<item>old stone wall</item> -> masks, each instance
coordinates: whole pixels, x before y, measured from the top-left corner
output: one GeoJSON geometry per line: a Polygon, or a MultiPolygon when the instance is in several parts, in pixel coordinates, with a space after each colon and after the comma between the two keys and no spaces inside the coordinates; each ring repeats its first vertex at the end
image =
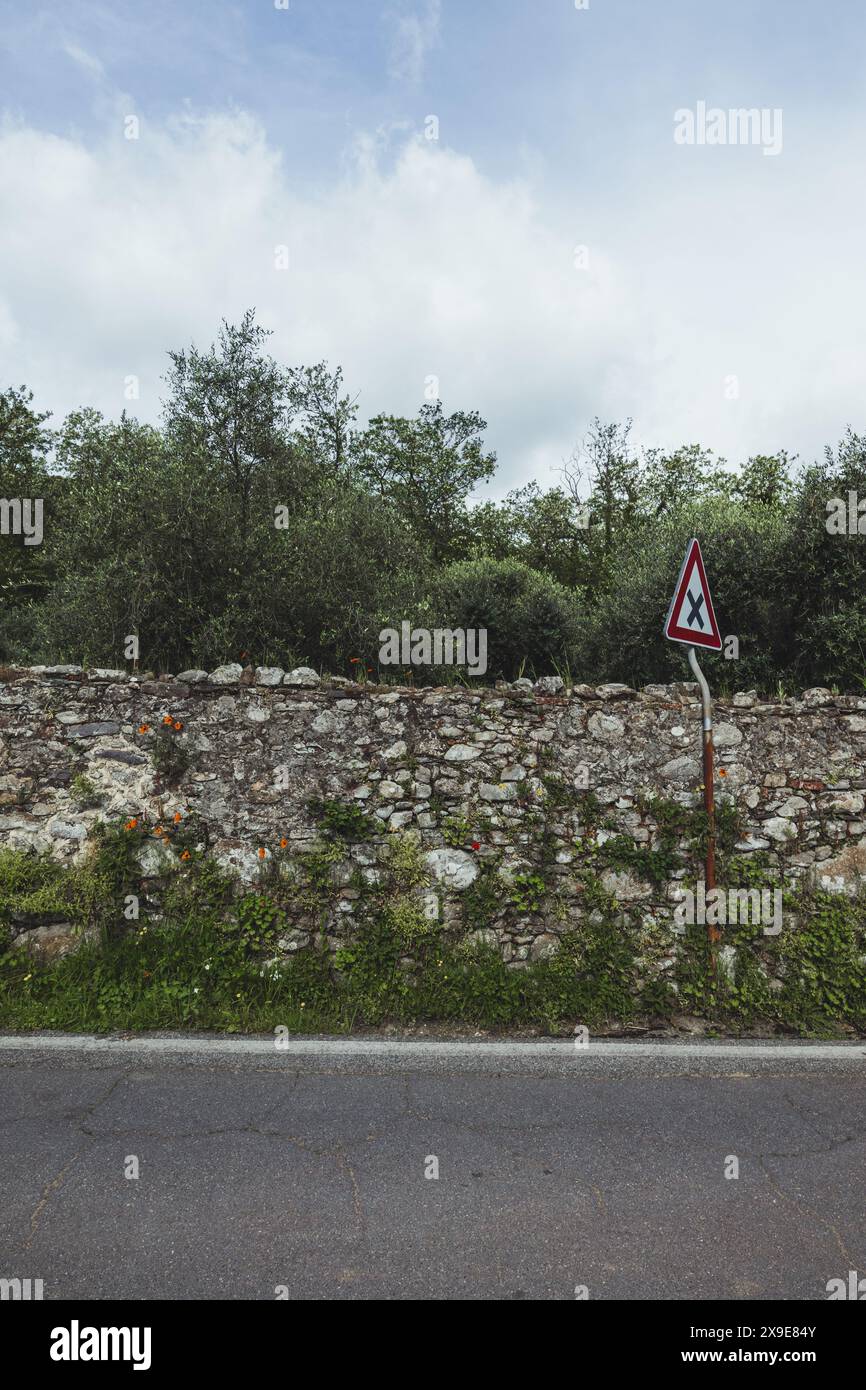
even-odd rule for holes
{"type": "MultiPolygon", "coordinates": [[[[333,945],[350,933],[364,887],[387,875],[396,844],[413,838],[425,873],[411,888],[426,915],[465,937],[482,932],[514,966],[555,953],[559,938],[599,907],[587,888],[585,852],[592,846],[598,882],[630,922],[639,924],[656,968],[664,971],[677,935],[672,910],[683,868],[661,883],[641,876],[639,863],[604,863],[604,843],[626,836],[638,851],[658,844],[660,829],[652,798],[695,807],[700,802],[700,717],[695,686],[564,688],[555,678],[488,688],[382,688],[268,668],[243,671],[237,666],[155,680],[61,666],[8,673],[0,688],[0,844],[43,851],[72,863],[87,852],[88,833],[96,821],[135,819],[149,827],[173,826],[197,812],[214,856],[252,886],[273,861],[290,877],[322,841],[321,804],[359,807],[374,822],[374,834],[354,838],[350,824],[327,862],[334,894],[324,910],[300,910],[282,948],[297,951],[322,930],[333,945]],[[466,911],[467,897],[492,870],[484,917],[466,911]],[[182,754],[161,777],[153,761],[158,736],[182,754]]],[[[748,692],[716,705],[717,798],[741,813],[736,855],[761,855],[790,881],[809,875],[818,886],[853,893],[866,879],[866,700],[813,689],[800,698],[765,704],[748,692]]],[[[141,869],[144,889],[181,867],[171,840],[155,833],[142,840],[141,869]]]]}

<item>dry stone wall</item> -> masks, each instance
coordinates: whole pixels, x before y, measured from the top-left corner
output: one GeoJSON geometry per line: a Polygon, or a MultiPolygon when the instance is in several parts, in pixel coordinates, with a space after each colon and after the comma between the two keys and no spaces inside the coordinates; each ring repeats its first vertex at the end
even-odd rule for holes
{"type": "MultiPolygon", "coordinates": [[[[700,796],[700,723],[697,690],[689,684],[631,689],[618,685],[564,689],[556,677],[479,689],[377,688],[300,671],[230,667],[157,679],[133,678],[122,672],[57,666],[8,673],[0,686],[0,844],[78,861],[96,821],[138,818],[156,825],[197,812],[215,858],[253,887],[281,843],[281,871],[291,874],[320,843],[321,828],[309,806],[316,801],[362,808],[377,833],[344,844],[328,869],[334,892],[324,911],[299,911],[282,949],[301,950],[323,932],[332,948],[351,934],[364,886],[387,876],[396,844],[413,837],[425,875],[412,889],[424,911],[460,938],[481,934],[515,967],[557,952],[559,939],[598,908],[579,869],[590,828],[594,846],[624,835],[638,848],[653,848],[660,830],[646,803],[655,796],[694,807],[700,796]],[[174,784],[153,766],[153,739],[164,728],[176,739],[187,765],[174,784]],[[467,897],[495,864],[497,886],[484,921],[466,912],[467,897]],[[543,851],[545,892],[533,880],[543,851]]],[[[735,851],[781,868],[788,882],[808,876],[820,887],[853,894],[866,880],[866,700],[813,689],[800,698],[764,704],[750,692],[716,704],[717,798],[736,805],[743,819],[735,851]]],[[[626,921],[639,925],[648,962],[661,973],[669,966],[678,930],[672,916],[678,882],[649,882],[629,867],[607,865],[598,876],[626,921]]],[[[178,854],[156,836],[141,843],[142,890],[159,902],[159,884],[180,867],[178,854]]]]}

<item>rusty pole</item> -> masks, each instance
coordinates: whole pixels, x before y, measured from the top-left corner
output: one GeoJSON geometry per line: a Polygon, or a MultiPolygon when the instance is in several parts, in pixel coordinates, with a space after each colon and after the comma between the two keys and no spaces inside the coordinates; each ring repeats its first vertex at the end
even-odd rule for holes
{"type": "MultiPolygon", "coordinates": [[[[695,647],[688,646],[689,663],[700,687],[702,699],[702,725],[704,804],[707,815],[707,836],[705,870],[705,886],[708,891],[716,887],[715,872],[714,766],[714,753],[711,697],[708,684],[698,662],[695,647]]],[[[721,930],[715,925],[707,924],[707,933],[711,951],[711,966],[715,971],[715,946],[721,938],[721,930]]]]}

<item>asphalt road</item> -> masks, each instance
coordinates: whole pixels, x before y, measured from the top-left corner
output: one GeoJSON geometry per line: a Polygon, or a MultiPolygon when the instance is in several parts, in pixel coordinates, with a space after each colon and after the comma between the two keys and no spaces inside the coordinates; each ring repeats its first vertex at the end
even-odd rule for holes
{"type": "Polygon", "coordinates": [[[574,1299],[578,1285],[593,1299],[827,1299],[826,1281],[866,1269],[866,1047],[596,1044],[583,1051],[567,1043],[297,1043],[278,1053],[272,1040],[74,1040],[0,1038],[0,1278],[42,1278],[45,1298],[274,1299],[280,1289],[290,1298],[574,1299]]]}

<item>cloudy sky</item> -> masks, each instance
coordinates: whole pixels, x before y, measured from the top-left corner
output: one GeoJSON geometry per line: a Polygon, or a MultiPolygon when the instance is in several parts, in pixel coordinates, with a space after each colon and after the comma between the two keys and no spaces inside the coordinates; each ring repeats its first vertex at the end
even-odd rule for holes
{"type": "Polygon", "coordinates": [[[31,0],[0,0],[0,382],[30,385],[56,417],[81,404],[158,419],[166,348],[212,341],[220,321],[256,306],[277,357],[288,363],[340,362],[364,414],[415,412],[435,375],[446,409],[477,409],[487,418],[503,487],[536,478],[545,487],[593,418],[633,419],[639,443],[701,443],[732,461],[784,447],[808,460],[850,425],[866,431],[866,236],[866,15],[861,0],[588,0],[425,0],[287,0],[31,0]],[[711,111],[754,108],[776,121],[772,153],[767,139],[681,144],[684,110],[700,132],[699,103],[711,111]],[[140,381],[138,401],[123,397],[130,376],[140,381]]]}

